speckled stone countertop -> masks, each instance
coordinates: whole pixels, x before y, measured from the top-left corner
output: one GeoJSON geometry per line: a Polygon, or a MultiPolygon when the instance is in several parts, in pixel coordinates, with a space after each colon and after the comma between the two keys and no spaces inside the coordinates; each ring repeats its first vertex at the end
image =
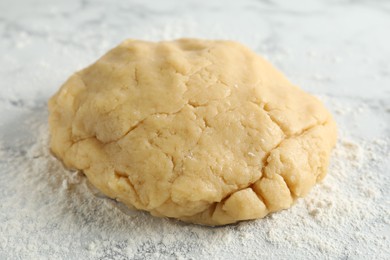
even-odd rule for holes
{"type": "MultiPolygon", "coordinates": [[[[96,1],[2,0],[0,4],[0,232],[0,259],[189,259],[290,258],[389,259],[390,165],[390,1],[356,0],[283,1],[279,0],[202,1],[116,1],[100,0],[96,1]],[[235,40],[241,42],[265,57],[285,74],[292,82],[320,98],[333,113],[339,126],[340,138],[329,173],[322,186],[310,194],[308,198],[297,203],[296,207],[266,219],[215,229],[210,229],[152,217],[141,212],[129,217],[120,211],[101,209],[110,205],[93,196],[86,200],[92,215],[76,216],[66,210],[54,215],[52,201],[37,195],[45,193],[48,198],[56,196],[55,188],[20,187],[15,183],[34,176],[34,168],[21,170],[22,160],[31,160],[29,149],[38,135],[38,125],[44,125],[47,117],[46,102],[71,73],[86,66],[126,38],[150,40],[167,40],[181,37],[235,40]],[[299,237],[306,233],[282,224],[289,219],[301,220],[318,214],[310,210],[310,202],[327,187],[338,186],[328,193],[330,204],[320,209],[323,219],[303,220],[309,224],[290,223],[311,234],[318,234],[313,241],[299,237]],[[109,220],[119,216],[126,224],[111,226],[109,220]],[[342,222],[330,221],[333,217],[341,218],[342,222]],[[300,209],[310,213],[301,216],[300,209]]],[[[72,209],[77,208],[75,195],[61,194],[62,202],[72,209]]]]}

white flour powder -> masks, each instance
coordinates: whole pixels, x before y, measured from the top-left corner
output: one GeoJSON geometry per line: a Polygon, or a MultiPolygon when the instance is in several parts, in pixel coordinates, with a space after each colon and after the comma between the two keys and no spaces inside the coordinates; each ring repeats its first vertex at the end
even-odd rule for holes
{"type": "Polygon", "coordinates": [[[0,259],[251,259],[390,259],[390,101],[389,97],[390,63],[390,37],[386,37],[390,22],[389,17],[390,1],[303,1],[250,1],[208,1],[206,6],[197,1],[107,1],[96,2],[87,0],[65,1],[21,1],[1,0],[0,5],[0,225],[0,259]],[[328,175],[322,183],[314,188],[306,198],[298,201],[291,209],[276,213],[264,219],[218,228],[210,228],[187,224],[172,220],[154,218],[145,213],[130,211],[90,189],[83,174],[66,170],[48,151],[48,137],[46,100],[72,72],[87,65],[126,37],[155,40],[183,37],[220,38],[240,41],[267,57],[295,83],[310,91],[324,94],[321,98],[334,114],[340,130],[340,138],[333,154],[328,175]]]}
{"type": "MultiPolygon", "coordinates": [[[[60,162],[52,157],[48,149],[48,131],[46,123],[46,108],[42,106],[21,124],[33,134],[9,145],[5,139],[0,150],[1,183],[0,226],[0,259],[30,259],[34,258],[61,259],[77,258],[94,259],[198,259],[215,258],[226,259],[270,257],[285,258],[292,256],[299,258],[360,258],[366,256],[378,258],[389,257],[389,173],[382,170],[389,169],[390,138],[365,140],[343,137],[343,131],[333,155],[329,173],[324,182],[314,188],[307,198],[299,200],[291,209],[276,213],[264,219],[224,227],[212,228],[182,223],[177,221],[152,217],[146,213],[131,211],[113,201],[102,196],[89,186],[87,180],[81,173],[65,170],[60,162]]],[[[339,115],[349,117],[357,112],[342,109],[339,115]]]]}

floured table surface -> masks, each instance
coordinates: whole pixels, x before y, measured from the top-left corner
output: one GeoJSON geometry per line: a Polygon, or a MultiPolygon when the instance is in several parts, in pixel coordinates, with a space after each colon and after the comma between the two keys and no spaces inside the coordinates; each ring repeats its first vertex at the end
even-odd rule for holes
{"type": "Polygon", "coordinates": [[[59,2],[39,1],[21,6],[9,0],[1,2],[0,27],[1,36],[0,83],[0,259],[38,259],[183,259],[292,258],[369,258],[385,259],[390,257],[390,189],[390,48],[390,38],[385,36],[390,24],[390,4],[385,2],[360,1],[335,3],[327,1],[293,2],[287,5],[277,1],[209,1],[207,5],[200,5],[196,0],[178,4],[173,1],[162,1],[156,4],[139,2],[114,4],[106,1],[96,4],[87,1],[59,2]],[[121,205],[102,196],[91,188],[81,173],[68,171],[48,152],[47,100],[71,73],[86,66],[125,38],[137,38],[155,41],[180,37],[219,38],[240,41],[267,58],[294,83],[320,98],[334,115],[339,127],[339,141],[333,153],[328,175],[323,182],[315,187],[305,199],[300,199],[291,209],[273,214],[263,219],[216,228],[205,227],[152,217],[146,213],[130,211],[121,205]]]}

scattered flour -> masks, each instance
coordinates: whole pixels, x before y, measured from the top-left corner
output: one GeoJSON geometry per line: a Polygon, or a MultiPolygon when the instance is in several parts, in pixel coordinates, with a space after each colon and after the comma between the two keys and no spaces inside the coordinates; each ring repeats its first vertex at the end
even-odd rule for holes
{"type": "Polygon", "coordinates": [[[223,227],[211,228],[187,224],[172,220],[155,218],[146,213],[131,210],[97,192],[80,172],[65,170],[60,162],[51,155],[48,149],[48,131],[46,121],[46,109],[43,105],[30,116],[26,116],[22,125],[29,131],[31,135],[10,144],[5,138],[0,146],[0,197],[0,259],[23,259],[28,258],[55,259],[203,259],[207,257],[214,259],[261,258],[285,258],[292,256],[299,258],[361,258],[366,256],[384,259],[389,256],[389,183],[389,164],[390,142],[389,137],[366,140],[341,137],[334,152],[329,172],[323,183],[315,187],[306,199],[300,199],[291,209],[276,213],[262,220],[251,221],[223,227]]]}
{"type": "MultiPolygon", "coordinates": [[[[310,1],[319,5],[318,12],[308,15],[285,8],[283,12],[270,8],[269,1],[257,1],[256,6],[242,13],[249,19],[231,19],[237,12],[236,8],[224,8],[226,3],[221,1],[214,9],[204,11],[197,3],[183,10],[183,16],[172,13],[166,6],[171,2],[172,10],[181,7],[175,1],[157,1],[147,5],[135,5],[131,2],[118,4],[94,4],[89,1],[68,1],[62,7],[43,1],[25,2],[23,8],[8,1],[7,8],[14,7],[1,14],[0,24],[2,55],[0,62],[1,89],[0,96],[0,221],[0,259],[292,259],[390,259],[390,109],[387,88],[389,80],[387,72],[377,73],[388,68],[388,41],[383,35],[388,13],[367,15],[373,8],[366,8],[369,1],[361,1],[345,12],[336,5],[322,5],[320,1],[310,1]],[[294,78],[316,85],[315,92],[330,94],[321,97],[333,112],[339,125],[340,137],[332,158],[328,175],[321,184],[316,186],[305,199],[298,200],[292,208],[269,216],[264,219],[215,228],[187,224],[172,220],[155,218],[145,213],[131,210],[107,198],[92,188],[82,173],[65,170],[60,162],[51,156],[48,147],[46,100],[69,74],[93,61],[111,46],[123,39],[124,35],[136,38],[155,39],[170,39],[183,36],[235,39],[253,43],[253,48],[261,40],[258,50],[280,68],[286,68],[294,78]],[[332,25],[340,23],[340,29],[330,31],[328,41],[322,40],[327,31],[318,30],[318,24],[329,24],[329,17],[336,18],[332,25]],[[256,24],[256,34],[242,29],[256,24]],[[313,50],[304,57],[308,46],[315,46],[313,50]],[[352,26],[343,31],[344,20],[352,26]],[[360,25],[372,29],[367,35],[360,25]],[[337,53],[323,51],[336,48],[337,53]],[[300,28],[298,32],[289,28],[300,28]],[[366,78],[366,74],[376,79],[366,78]]],[[[374,3],[382,13],[384,1],[374,3]]]]}

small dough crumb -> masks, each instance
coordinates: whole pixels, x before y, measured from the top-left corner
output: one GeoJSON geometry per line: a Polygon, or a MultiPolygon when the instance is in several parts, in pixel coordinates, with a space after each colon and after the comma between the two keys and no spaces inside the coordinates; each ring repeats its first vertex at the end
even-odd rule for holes
{"type": "Polygon", "coordinates": [[[336,125],[330,114],[319,100],[293,85],[278,71],[263,58],[236,42],[187,39],[156,43],[134,40],[126,40],[106,54],[95,63],[71,76],[49,101],[51,141],[51,150],[67,167],[83,171],[91,183],[105,194],[131,207],[147,211],[156,216],[177,218],[184,221],[208,225],[222,225],[244,220],[261,218],[272,212],[289,208],[297,198],[305,196],[316,182],[325,177],[331,150],[336,141],[336,125]]]}

